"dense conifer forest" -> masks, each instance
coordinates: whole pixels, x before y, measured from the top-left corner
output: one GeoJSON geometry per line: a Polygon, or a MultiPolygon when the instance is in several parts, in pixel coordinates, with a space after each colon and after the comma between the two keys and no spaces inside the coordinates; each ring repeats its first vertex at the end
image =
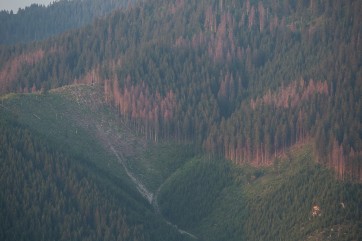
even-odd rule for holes
{"type": "MultiPolygon", "coordinates": [[[[338,240],[361,240],[362,122],[362,2],[358,0],[228,0],[171,0],[122,1],[74,0],[55,3],[46,8],[34,5],[17,13],[0,12],[0,56],[1,140],[2,187],[6,192],[1,199],[2,210],[1,223],[26,224],[33,239],[52,237],[96,240],[105,235],[111,240],[156,240],[165,232],[169,240],[320,240],[334,237],[338,240]],[[86,150],[73,147],[88,145],[90,139],[104,148],[97,153],[103,153],[110,159],[128,159],[120,166],[103,170],[104,177],[95,169],[102,158],[90,163],[91,155],[86,150]],[[124,168],[124,181],[104,181],[108,171],[124,168]],[[48,210],[37,205],[38,201],[46,204],[50,197],[57,197],[48,210]],[[61,222],[56,230],[45,229],[50,222],[61,222]],[[69,124],[58,124],[60,112],[68,113],[64,119],[69,124]],[[41,121],[58,130],[43,131],[41,121]],[[118,129],[105,129],[111,122],[118,123],[118,129]],[[118,207],[116,203],[124,198],[137,201],[127,201],[118,207]],[[31,197],[38,185],[42,187],[36,197],[31,197]],[[78,125],[75,132],[85,138],[75,139],[74,125],[78,125]],[[93,205],[99,206],[97,218],[95,209],[86,209],[93,205]],[[75,222],[69,225],[64,215],[75,222]],[[21,222],[13,221],[22,216],[26,217],[21,222]],[[37,225],[31,227],[33,215],[37,225]],[[35,233],[43,233],[45,237],[37,237],[35,233]],[[150,220],[155,217],[159,220],[153,224],[150,220]],[[13,180],[11,172],[20,177],[13,180]],[[29,179],[33,186],[24,185],[29,179]],[[145,209],[148,214],[143,221],[145,209]]],[[[7,240],[24,239],[27,234],[19,233],[14,237],[8,224],[0,235],[7,240]]]]}
{"type": "Polygon", "coordinates": [[[10,125],[1,119],[1,145],[0,149],[1,171],[1,227],[0,236],[1,240],[83,240],[87,239],[98,240],[142,240],[142,226],[138,225],[128,226],[125,212],[117,204],[117,199],[108,190],[104,190],[93,173],[92,177],[84,170],[86,165],[75,164],[67,155],[53,150],[45,143],[34,138],[28,130],[12,123],[10,125]]]}

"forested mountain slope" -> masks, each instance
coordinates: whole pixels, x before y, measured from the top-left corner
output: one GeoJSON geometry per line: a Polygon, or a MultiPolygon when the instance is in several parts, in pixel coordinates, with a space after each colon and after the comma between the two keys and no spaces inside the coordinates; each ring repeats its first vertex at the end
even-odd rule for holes
{"type": "Polygon", "coordinates": [[[102,17],[122,7],[126,7],[134,1],[130,0],[69,0],[62,0],[53,3],[46,7],[42,5],[34,4],[24,9],[20,9],[16,14],[12,12],[4,11],[0,11],[0,44],[8,44],[25,43],[45,39],[49,37],[69,30],[78,28],[91,23],[98,17],[102,17]]]}
{"type": "Polygon", "coordinates": [[[150,0],[127,9],[118,11],[86,28],[65,34],[56,39],[24,46],[1,47],[0,69],[1,93],[42,91],[73,83],[100,83],[104,89],[104,98],[109,104],[117,107],[122,118],[138,132],[157,142],[162,139],[197,142],[206,151],[216,156],[222,156],[236,163],[249,163],[255,166],[268,166],[289,147],[309,141],[313,142],[313,155],[317,161],[336,170],[339,178],[361,181],[362,130],[361,125],[362,108],[361,31],[361,2],[356,0],[341,1],[337,0],[269,1],[216,1],[206,0],[196,1],[180,0],[174,1],[150,0]]]}
{"type": "MultiPolygon", "coordinates": [[[[0,46],[0,188],[0,240],[67,240],[71,239],[110,240],[361,240],[362,120],[362,57],[361,53],[362,3],[357,0],[255,0],[198,0],[155,0],[141,1],[118,10],[83,26],[91,18],[108,13],[120,1],[85,1],[62,1],[47,8],[33,6],[17,16],[35,25],[37,16],[46,16],[54,11],[54,23],[66,21],[55,30],[62,32],[70,26],[79,28],[39,42],[0,46]],[[104,6],[99,12],[94,12],[95,6],[104,6]]],[[[20,36],[26,41],[34,38],[24,32],[15,36],[3,34],[13,44],[20,36]]],[[[9,25],[16,15],[1,13],[9,25]]],[[[53,33],[45,27],[41,34],[53,33]]]]}

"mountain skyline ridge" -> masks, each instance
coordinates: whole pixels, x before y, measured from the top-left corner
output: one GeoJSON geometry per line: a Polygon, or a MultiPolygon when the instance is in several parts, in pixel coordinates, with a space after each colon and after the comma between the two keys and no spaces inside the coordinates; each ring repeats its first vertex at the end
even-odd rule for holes
{"type": "Polygon", "coordinates": [[[16,14],[17,13],[19,9],[24,9],[27,7],[31,6],[32,4],[36,4],[41,5],[48,6],[54,2],[60,1],[58,0],[15,0],[9,1],[5,0],[1,0],[0,3],[0,11],[4,10],[9,12],[12,11],[16,14]]]}

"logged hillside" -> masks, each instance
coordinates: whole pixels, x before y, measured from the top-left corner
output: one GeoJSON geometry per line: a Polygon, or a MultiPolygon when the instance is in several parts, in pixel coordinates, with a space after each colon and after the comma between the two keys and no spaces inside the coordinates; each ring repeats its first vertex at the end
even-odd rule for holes
{"type": "Polygon", "coordinates": [[[51,36],[62,33],[69,30],[78,28],[92,23],[96,18],[103,17],[113,11],[122,7],[126,7],[134,1],[130,0],[121,0],[117,1],[109,0],[70,0],[63,0],[55,2],[46,7],[42,5],[34,4],[24,9],[21,9],[16,13],[5,11],[0,11],[0,44],[7,44],[26,43],[45,39],[51,36]]]}
{"type": "Polygon", "coordinates": [[[320,163],[334,169],[340,179],[362,181],[362,131],[361,127],[362,93],[361,17],[362,3],[356,0],[341,1],[337,0],[267,1],[240,1],[180,0],[174,1],[150,0],[127,9],[118,11],[86,28],[65,34],[56,39],[24,46],[2,47],[0,53],[0,93],[46,91],[53,88],[74,83],[100,83],[104,89],[104,99],[118,110],[123,119],[133,128],[151,140],[193,141],[215,156],[222,156],[236,163],[249,163],[255,166],[267,166],[272,164],[275,158],[284,155],[287,148],[312,141],[314,158],[320,163]]]}
{"type": "Polygon", "coordinates": [[[105,107],[100,98],[101,88],[97,87],[74,86],[52,91],[45,95],[34,94],[8,95],[1,99],[0,110],[0,223],[0,240],[7,240],[147,240],[169,240],[182,241],[190,240],[189,236],[182,233],[165,220],[144,195],[144,190],[139,190],[142,185],[146,191],[154,185],[158,188],[165,178],[187,159],[187,152],[179,156],[180,163],[176,164],[171,158],[179,154],[182,147],[174,145],[162,155],[171,162],[159,169],[152,186],[149,177],[146,182],[134,173],[135,167],[128,162],[145,162],[142,157],[147,150],[147,143],[133,135],[132,131],[119,121],[114,110],[105,107]]]}

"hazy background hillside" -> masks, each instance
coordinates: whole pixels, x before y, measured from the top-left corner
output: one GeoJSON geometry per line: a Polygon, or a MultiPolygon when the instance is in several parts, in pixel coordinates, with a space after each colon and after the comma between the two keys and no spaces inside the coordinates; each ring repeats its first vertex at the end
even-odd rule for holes
{"type": "Polygon", "coordinates": [[[24,9],[24,8],[33,4],[35,4],[47,6],[51,4],[52,3],[56,2],[56,0],[14,0],[12,1],[1,1],[0,4],[0,9],[3,10],[10,12],[12,11],[12,12],[16,14],[19,9],[24,9]]]}
{"type": "Polygon", "coordinates": [[[16,13],[9,11],[0,11],[0,44],[6,44],[25,43],[44,39],[66,31],[84,26],[91,23],[98,18],[103,17],[111,12],[123,7],[126,7],[134,1],[132,0],[106,0],[102,1],[98,0],[60,0],[47,5],[36,4],[20,9],[16,13]]]}

